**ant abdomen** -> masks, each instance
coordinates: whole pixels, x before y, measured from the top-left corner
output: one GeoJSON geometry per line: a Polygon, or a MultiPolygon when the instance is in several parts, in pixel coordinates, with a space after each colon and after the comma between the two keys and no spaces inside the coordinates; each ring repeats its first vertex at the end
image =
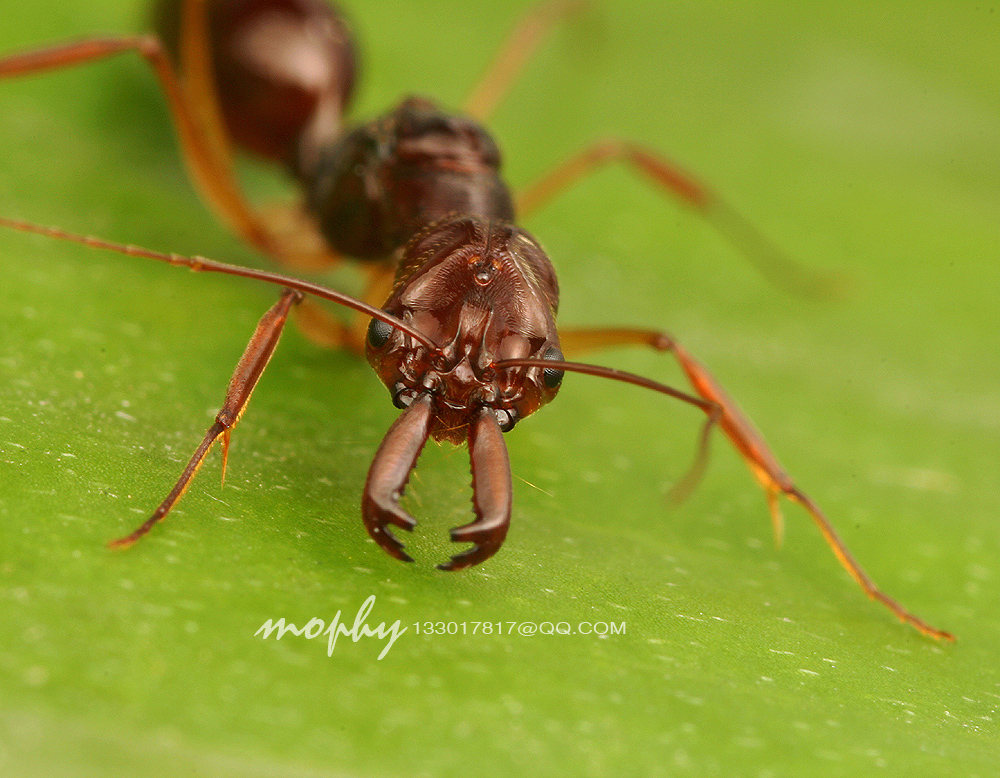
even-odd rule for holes
{"type": "MultiPolygon", "coordinates": [[[[309,164],[317,148],[341,134],[343,110],[352,95],[356,72],[355,42],[341,13],[323,0],[209,0],[205,3],[208,23],[207,44],[210,48],[218,104],[229,136],[241,149],[296,169],[309,164]]],[[[154,27],[182,74],[186,57],[180,48],[182,21],[180,0],[162,0],[155,9],[154,27]]]]}

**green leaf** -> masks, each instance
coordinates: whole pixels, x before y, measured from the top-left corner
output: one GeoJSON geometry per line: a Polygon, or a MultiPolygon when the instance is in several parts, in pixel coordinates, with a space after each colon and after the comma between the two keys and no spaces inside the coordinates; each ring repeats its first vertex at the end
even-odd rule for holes
{"type": "MultiPolygon", "coordinates": [[[[322,351],[294,331],[287,333],[234,439],[225,489],[214,454],[174,514],[136,547],[114,554],[104,544],[139,524],[164,495],[209,424],[244,344],[277,290],[241,280],[214,278],[10,231],[1,232],[0,383],[0,773],[22,776],[813,775],[994,775],[1000,681],[994,660],[1000,629],[997,430],[1000,425],[996,314],[1000,130],[996,22],[987,5],[944,3],[672,3],[608,0],[556,31],[500,108],[493,122],[513,184],[522,185],[596,138],[621,135],[662,150],[715,188],[802,264],[851,279],[847,296],[815,302],[776,290],[699,218],[659,196],[632,173],[608,167],[570,190],[528,222],[560,269],[563,322],[667,327],[704,361],[762,429],[798,485],[822,506],[863,565],[889,594],[959,639],[953,646],[929,641],[862,596],[800,509],[788,506],[785,547],[775,551],[762,494],[721,435],[706,480],[682,507],[669,507],[664,492],[691,461],[700,420],[696,411],[634,388],[568,375],[558,400],[508,436],[515,476],[515,523],[501,554],[475,570],[445,575],[433,567],[452,553],[446,529],[469,520],[468,455],[430,447],[407,497],[421,524],[407,543],[417,563],[398,564],[367,539],[357,508],[368,464],[395,412],[370,369],[354,356],[322,351]],[[380,660],[388,639],[341,636],[330,654],[326,637],[256,636],[267,619],[352,623],[373,595],[368,621],[407,628],[380,660]],[[521,633],[547,623],[569,625],[574,635],[521,633]],[[591,623],[607,635],[577,634],[591,623]]],[[[207,215],[187,183],[153,76],[136,56],[0,84],[0,214],[165,250],[262,265],[207,215]]],[[[458,106],[525,3],[350,3],[365,55],[358,117],[418,90],[458,106]]],[[[142,29],[139,11],[126,1],[42,0],[4,10],[0,52],[94,32],[142,29]]],[[[684,379],[665,356],[617,351],[594,359],[680,385],[684,379]]],[[[272,196],[276,182],[253,172],[254,190],[272,196]]]]}

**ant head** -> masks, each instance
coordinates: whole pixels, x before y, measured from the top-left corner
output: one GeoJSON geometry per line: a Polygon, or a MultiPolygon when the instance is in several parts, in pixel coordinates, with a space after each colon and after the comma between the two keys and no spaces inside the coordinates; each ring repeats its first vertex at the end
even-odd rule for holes
{"type": "Polygon", "coordinates": [[[535,366],[496,368],[496,363],[511,359],[562,360],[554,319],[557,297],[556,276],[544,251],[529,234],[506,222],[489,222],[466,216],[451,216],[428,226],[401,249],[395,286],[383,310],[414,328],[435,345],[432,349],[386,321],[373,319],[368,330],[366,351],[369,362],[390,391],[397,407],[406,408],[423,393],[431,396],[436,417],[431,436],[461,444],[467,439],[470,422],[484,408],[492,409],[503,432],[556,396],[563,371],[535,366]]]}

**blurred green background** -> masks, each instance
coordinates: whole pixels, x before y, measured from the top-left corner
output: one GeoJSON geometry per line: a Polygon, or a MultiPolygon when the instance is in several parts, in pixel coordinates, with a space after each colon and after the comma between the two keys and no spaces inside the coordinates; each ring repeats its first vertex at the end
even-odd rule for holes
{"type": "MultiPolygon", "coordinates": [[[[627,386],[568,376],[558,401],[507,436],[515,474],[515,523],[502,553],[480,568],[449,576],[432,567],[451,553],[446,530],[468,520],[470,490],[466,452],[428,447],[409,491],[421,527],[407,542],[418,563],[404,567],[369,542],[359,520],[360,491],[373,453],[396,412],[366,364],[287,334],[235,437],[224,490],[214,455],[177,511],[143,543],[122,554],[103,545],[137,525],[160,500],[210,422],[248,335],[276,292],[245,281],[207,277],[10,232],[0,233],[0,599],[0,773],[22,776],[431,776],[536,774],[566,776],[997,775],[1000,704],[997,433],[1000,336],[995,323],[1000,195],[1000,36],[995,8],[971,3],[705,3],[608,0],[556,32],[498,111],[493,124],[515,187],[596,138],[620,134],[660,149],[702,177],[803,264],[851,278],[846,298],[811,302],[775,289],[703,222],[622,170],[606,169],[529,220],[560,271],[563,323],[666,326],[704,360],[756,421],[800,486],[818,501],[879,585],[917,613],[959,636],[956,645],[936,645],[863,598],[800,509],[789,507],[785,547],[775,551],[762,495],[720,435],[705,482],[681,508],[670,508],[664,492],[689,463],[700,419],[694,411],[627,386]],[[347,620],[374,594],[369,624],[399,621],[408,629],[379,662],[383,640],[341,638],[330,657],[323,639],[253,637],[267,618],[347,620]],[[487,622],[625,623],[621,635],[417,634],[423,622],[487,622]]],[[[154,79],[134,56],[0,86],[0,213],[161,249],[262,265],[205,212],[184,177],[154,79]]],[[[425,92],[457,106],[527,2],[350,3],[365,55],[356,117],[380,110],[404,93],[425,92]]],[[[126,0],[42,0],[5,9],[0,52],[87,33],[143,29],[142,10],[126,0]]],[[[680,374],[664,356],[621,351],[598,360],[680,384],[680,374]]],[[[252,187],[265,199],[283,191],[274,178],[251,171],[252,187]]]]}

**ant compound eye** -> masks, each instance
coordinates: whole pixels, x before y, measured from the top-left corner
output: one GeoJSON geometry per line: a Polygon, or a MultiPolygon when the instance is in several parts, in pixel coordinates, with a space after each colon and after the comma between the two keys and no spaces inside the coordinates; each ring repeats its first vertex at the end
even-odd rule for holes
{"type": "Polygon", "coordinates": [[[495,409],[496,418],[502,432],[506,433],[513,429],[519,419],[514,409],[495,409]]]}
{"type": "MultiPolygon", "coordinates": [[[[545,368],[543,371],[543,380],[546,387],[553,389],[559,386],[564,376],[564,371],[557,368],[545,368]]],[[[543,356],[544,360],[563,361],[564,359],[563,354],[557,347],[553,346],[548,349],[543,356]]]]}
{"type": "Polygon", "coordinates": [[[383,346],[388,340],[393,330],[391,325],[379,319],[373,318],[368,326],[367,335],[368,342],[371,347],[377,349],[383,346]]]}

